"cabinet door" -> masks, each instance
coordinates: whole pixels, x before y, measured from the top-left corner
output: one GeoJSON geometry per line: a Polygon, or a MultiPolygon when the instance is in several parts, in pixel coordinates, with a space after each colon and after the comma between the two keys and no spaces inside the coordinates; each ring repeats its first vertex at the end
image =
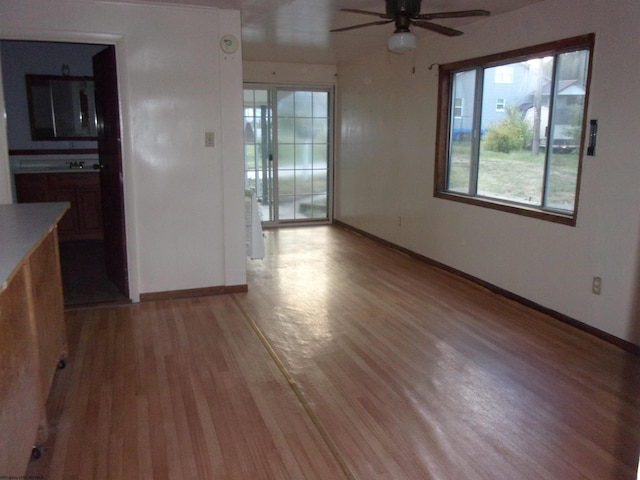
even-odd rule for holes
{"type": "Polygon", "coordinates": [[[47,176],[46,174],[32,174],[15,174],[15,181],[17,203],[32,203],[45,202],[49,201],[48,195],[47,176]]]}
{"type": "Polygon", "coordinates": [[[93,240],[101,240],[103,236],[102,207],[101,202],[100,179],[99,173],[84,173],[15,174],[16,195],[18,203],[43,202],[70,202],[70,208],[63,217],[58,226],[58,233],[60,241],[93,240]]]}
{"type": "Polygon", "coordinates": [[[47,398],[59,360],[66,358],[67,354],[67,349],[62,284],[57,237],[56,228],[47,235],[29,257],[30,276],[32,293],[31,298],[39,356],[42,394],[42,398],[47,398]]]}
{"type": "Polygon", "coordinates": [[[50,197],[56,201],[69,201],[72,206],[60,223],[58,231],[61,241],[98,239],[102,239],[102,221],[100,187],[100,178],[98,173],[62,173],[50,175],[49,183],[50,197]]]}
{"type": "Polygon", "coordinates": [[[88,187],[84,187],[77,190],[76,198],[78,205],[78,218],[79,228],[84,236],[101,237],[102,232],[101,196],[98,184],[94,188],[88,187]]]}
{"type": "Polygon", "coordinates": [[[1,474],[11,478],[23,478],[44,410],[44,402],[40,385],[37,343],[29,305],[30,297],[27,267],[23,264],[6,286],[0,286],[0,351],[2,355],[2,368],[0,368],[0,432],[0,462],[1,474]]]}

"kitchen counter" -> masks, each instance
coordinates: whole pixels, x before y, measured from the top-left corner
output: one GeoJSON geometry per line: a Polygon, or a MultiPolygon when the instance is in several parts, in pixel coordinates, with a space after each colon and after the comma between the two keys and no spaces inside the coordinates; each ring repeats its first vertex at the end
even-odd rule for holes
{"type": "Polygon", "coordinates": [[[0,464],[2,472],[12,478],[23,478],[32,452],[43,453],[41,446],[47,440],[49,429],[45,404],[57,369],[63,367],[67,354],[66,332],[56,224],[70,206],[66,203],[0,205],[0,307],[0,391],[0,464]]]}
{"type": "Polygon", "coordinates": [[[23,259],[28,256],[30,252],[36,248],[42,238],[55,227],[69,207],[68,202],[54,202],[56,203],[20,204],[6,204],[0,205],[0,255],[0,280],[2,287],[0,291],[6,288],[6,284],[23,259]]]}

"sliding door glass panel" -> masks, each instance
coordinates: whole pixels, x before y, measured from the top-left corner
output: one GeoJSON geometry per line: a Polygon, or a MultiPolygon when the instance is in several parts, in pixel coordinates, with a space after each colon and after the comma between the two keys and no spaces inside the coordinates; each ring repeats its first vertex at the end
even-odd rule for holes
{"type": "Polygon", "coordinates": [[[254,191],[261,210],[262,222],[270,222],[274,220],[274,200],[273,196],[274,188],[273,161],[272,117],[271,98],[271,91],[262,89],[244,89],[244,157],[245,165],[245,189],[254,191]]]}
{"type": "Polygon", "coordinates": [[[326,89],[301,89],[274,87],[244,89],[245,170],[245,188],[255,192],[261,209],[263,223],[274,225],[291,222],[329,220],[330,210],[329,204],[331,151],[331,126],[330,91],[326,89]]]}
{"type": "Polygon", "coordinates": [[[329,91],[295,90],[283,90],[277,91],[277,139],[278,161],[277,165],[278,193],[278,221],[292,221],[310,219],[328,219],[328,211],[329,128],[329,91]]]}

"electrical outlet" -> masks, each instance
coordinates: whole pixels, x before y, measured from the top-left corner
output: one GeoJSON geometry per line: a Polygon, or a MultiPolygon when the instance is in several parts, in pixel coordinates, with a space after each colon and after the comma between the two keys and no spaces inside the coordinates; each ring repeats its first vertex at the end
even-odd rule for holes
{"type": "Polygon", "coordinates": [[[397,218],[397,226],[401,227],[402,225],[402,218],[403,217],[399,216],[397,218]]]}
{"type": "Polygon", "coordinates": [[[592,284],[592,293],[596,295],[600,295],[601,293],[602,285],[602,281],[601,277],[593,277],[592,284]]]}
{"type": "Polygon", "coordinates": [[[214,147],[215,145],[215,139],[214,132],[205,132],[205,147],[214,147]]]}

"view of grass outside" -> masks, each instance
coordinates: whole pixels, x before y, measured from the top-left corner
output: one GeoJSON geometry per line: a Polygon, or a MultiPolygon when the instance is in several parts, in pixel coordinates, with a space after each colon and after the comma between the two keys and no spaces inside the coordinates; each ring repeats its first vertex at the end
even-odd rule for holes
{"type": "MultiPolygon", "coordinates": [[[[531,150],[525,149],[504,153],[487,150],[481,141],[477,189],[477,195],[535,206],[541,206],[544,173],[545,151],[541,150],[537,155],[533,155],[531,150]]],[[[551,152],[549,162],[550,168],[547,192],[547,207],[563,210],[572,211],[574,207],[578,162],[578,151],[568,153],[559,153],[551,152]]],[[[449,191],[469,194],[471,146],[470,141],[454,141],[452,145],[449,168],[449,191]]]]}

